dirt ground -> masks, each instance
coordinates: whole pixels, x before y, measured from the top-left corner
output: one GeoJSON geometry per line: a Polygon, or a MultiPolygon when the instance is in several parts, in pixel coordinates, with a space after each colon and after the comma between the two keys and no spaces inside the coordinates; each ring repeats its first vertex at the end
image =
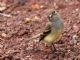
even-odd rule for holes
{"type": "MultiPolygon", "coordinates": [[[[0,11],[0,13],[10,14],[12,16],[8,16],[0,15],[0,60],[80,60],[80,1],[78,0],[26,0],[24,5],[21,5],[19,4],[15,6],[15,4],[4,11],[0,11]],[[52,46],[45,46],[45,44],[41,43],[38,42],[39,38],[33,39],[29,39],[34,36],[35,36],[35,35],[40,33],[42,30],[43,32],[43,30],[46,25],[48,21],[47,14],[50,10],[56,10],[59,14],[62,19],[62,20],[64,24],[64,29],[62,33],[62,35],[60,39],[57,43],[54,44],[56,49],[58,50],[56,51],[55,52],[53,47],[52,49],[52,46]]],[[[14,3],[15,0],[14,1],[12,0],[0,0],[2,2],[6,3],[8,5],[14,3]]]]}

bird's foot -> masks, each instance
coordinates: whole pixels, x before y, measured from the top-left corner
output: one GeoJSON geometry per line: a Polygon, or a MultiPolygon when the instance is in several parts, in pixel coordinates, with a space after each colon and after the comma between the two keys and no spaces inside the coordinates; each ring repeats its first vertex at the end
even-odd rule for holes
{"type": "Polygon", "coordinates": [[[53,53],[56,52],[57,52],[57,50],[54,44],[53,44],[51,49],[53,53]]]}

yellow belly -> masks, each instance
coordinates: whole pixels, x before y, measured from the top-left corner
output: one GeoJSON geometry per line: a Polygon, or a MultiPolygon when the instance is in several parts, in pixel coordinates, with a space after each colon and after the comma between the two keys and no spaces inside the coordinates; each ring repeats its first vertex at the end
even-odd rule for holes
{"type": "Polygon", "coordinates": [[[55,32],[57,33],[52,33],[48,35],[44,38],[44,41],[49,44],[53,43],[57,41],[58,41],[59,35],[60,37],[60,32],[55,32]]]}

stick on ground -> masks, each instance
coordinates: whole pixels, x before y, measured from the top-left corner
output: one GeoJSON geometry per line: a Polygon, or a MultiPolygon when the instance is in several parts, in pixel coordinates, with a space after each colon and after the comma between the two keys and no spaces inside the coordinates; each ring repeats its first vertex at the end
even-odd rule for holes
{"type": "Polygon", "coordinates": [[[7,17],[12,17],[12,15],[3,13],[0,13],[0,15],[7,17]]]}

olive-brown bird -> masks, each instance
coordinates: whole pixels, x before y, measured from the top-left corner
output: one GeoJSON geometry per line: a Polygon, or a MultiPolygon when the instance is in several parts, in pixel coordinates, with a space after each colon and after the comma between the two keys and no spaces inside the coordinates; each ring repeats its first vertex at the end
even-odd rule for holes
{"type": "Polygon", "coordinates": [[[48,14],[49,23],[48,23],[46,28],[42,34],[40,36],[40,40],[38,41],[44,41],[46,43],[51,44],[58,41],[63,29],[63,24],[62,20],[56,11],[51,11],[53,12],[50,12],[49,16],[48,14]]]}

